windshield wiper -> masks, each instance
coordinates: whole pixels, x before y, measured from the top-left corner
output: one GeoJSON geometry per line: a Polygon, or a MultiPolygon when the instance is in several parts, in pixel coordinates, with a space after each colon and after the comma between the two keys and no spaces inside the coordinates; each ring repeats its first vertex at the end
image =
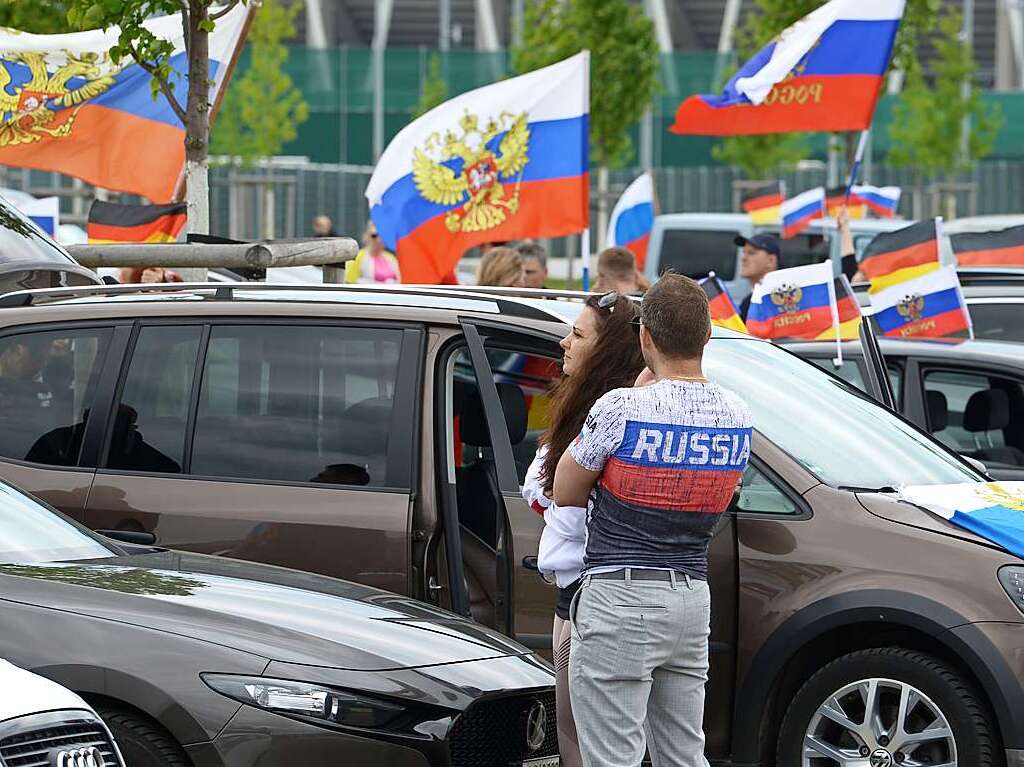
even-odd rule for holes
{"type": "Polygon", "coordinates": [[[858,493],[898,493],[897,489],[891,486],[871,487],[864,487],[856,486],[840,485],[836,489],[858,493]]]}

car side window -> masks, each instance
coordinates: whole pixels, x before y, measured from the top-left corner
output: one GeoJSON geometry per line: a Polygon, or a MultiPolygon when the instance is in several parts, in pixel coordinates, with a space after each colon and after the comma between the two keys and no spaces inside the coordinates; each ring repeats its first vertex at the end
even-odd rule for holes
{"type": "Polygon", "coordinates": [[[177,474],[182,472],[190,401],[202,332],[200,326],[145,326],[138,335],[115,415],[106,465],[110,468],[133,471],[177,474]]]}
{"type": "Polygon", "coordinates": [[[99,375],[111,335],[110,329],[96,328],[14,334],[0,338],[0,456],[53,466],[77,466],[87,422],[95,396],[99,375]]]}
{"type": "Polygon", "coordinates": [[[853,360],[846,360],[843,365],[837,367],[834,363],[831,358],[821,357],[812,357],[807,359],[823,370],[829,372],[846,381],[852,385],[863,391],[867,391],[867,388],[860,362],[853,360]]]}
{"type": "Polygon", "coordinates": [[[738,511],[779,515],[793,515],[799,512],[797,505],[762,472],[752,464],[748,464],[743,476],[741,492],[736,507],[738,511]]]}
{"type": "Polygon", "coordinates": [[[256,326],[221,326],[212,328],[204,365],[189,471],[194,475],[252,480],[390,487],[387,469],[389,451],[392,441],[391,424],[403,331],[378,328],[320,326],[310,327],[260,325],[256,326]]]}
{"type": "Polygon", "coordinates": [[[1016,466],[1024,465],[1024,386],[1021,382],[1002,377],[978,373],[947,370],[927,370],[924,375],[924,384],[929,431],[938,439],[953,449],[988,463],[1016,466]]]}
{"type": "Polygon", "coordinates": [[[722,279],[728,281],[736,277],[737,246],[733,240],[737,234],[733,231],[668,229],[663,234],[659,264],[659,272],[670,270],[696,279],[706,277],[712,270],[722,279]]]}

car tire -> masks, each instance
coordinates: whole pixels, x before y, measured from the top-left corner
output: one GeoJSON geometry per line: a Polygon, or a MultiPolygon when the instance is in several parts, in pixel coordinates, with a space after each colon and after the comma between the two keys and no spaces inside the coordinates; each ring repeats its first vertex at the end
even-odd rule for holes
{"type": "Polygon", "coordinates": [[[145,717],[125,709],[99,705],[95,709],[106,724],[115,740],[124,759],[126,767],[192,767],[189,758],[174,738],[160,725],[145,717]]]}
{"type": "MultiPolygon", "coordinates": [[[[822,749],[834,748],[844,756],[860,750],[860,760],[878,755],[876,764],[896,766],[909,755],[901,749],[896,726],[901,698],[917,701],[904,718],[905,729],[915,732],[942,722],[939,718],[928,724],[933,715],[944,718],[951,736],[930,740],[917,746],[926,753],[910,749],[910,755],[916,758],[927,756],[937,763],[947,761],[955,749],[957,767],[997,767],[1004,763],[996,747],[996,738],[987,706],[972,684],[960,673],[933,656],[901,648],[875,648],[845,655],[824,666],[802,685],[786,711],[779,733],[776,764],[780,767],[803,767],[805,745],[811,746],[820,757],[810,764],[827,764],[822,749]],[[877,701],[883,726],[893,737],[883,734],[872,742],[862,739],[867,697],[877,701]],[[848,725],[838,724],[836,714],[847,717],[848,725]]],[[[833,764],[842,765],[844,761],[832,755],[833,764]]]]}

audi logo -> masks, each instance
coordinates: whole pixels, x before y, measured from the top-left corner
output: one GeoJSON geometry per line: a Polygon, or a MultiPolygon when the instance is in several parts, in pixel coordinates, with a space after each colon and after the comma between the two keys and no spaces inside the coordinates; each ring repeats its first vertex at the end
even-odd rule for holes
{"type": "Polygon", "coordinates": [[[104,757],[98,748],[91,746],[83,748],[61,751],[51,755],[51,767],[105,767],[104,757]]]}

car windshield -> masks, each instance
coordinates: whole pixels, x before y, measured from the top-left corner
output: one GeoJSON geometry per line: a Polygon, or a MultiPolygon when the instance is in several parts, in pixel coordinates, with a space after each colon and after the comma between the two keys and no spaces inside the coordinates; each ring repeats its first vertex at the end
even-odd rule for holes
{"type": "Polygon", "coordinates": [[[6,201],[0,198],[0,265],[10,262],[21,262],[37,264],[48,261],[56,266],[74,265],[76,263],[69,255],[27,218],[6,201]]]}
{"type": "Polygon", "coordinates": [[[970,302],[969,306],[975,337],[1003,341],[1024,342],[1024,324],[1020,322],[1021,314],[1024,310],[1024,302],[990,303],[970,302]]]}
{"type": "Polygon", "coordinates": [[[28,496],[5,484],[0,482],[0,563],[33,563],[90,559],[110,557],[116,553],[55,512],[28,496]]]}
{"type": "Polygon", "coordinates": [[[981,481],[982,477],[945,447],[843,381],[771,344],[737,338],[713,339],[705,357],[705,371],[711,379],[741,396],[752,410],[755,429],[795,459],[823,482],[833,486],[874,488],[981,481]]]}

